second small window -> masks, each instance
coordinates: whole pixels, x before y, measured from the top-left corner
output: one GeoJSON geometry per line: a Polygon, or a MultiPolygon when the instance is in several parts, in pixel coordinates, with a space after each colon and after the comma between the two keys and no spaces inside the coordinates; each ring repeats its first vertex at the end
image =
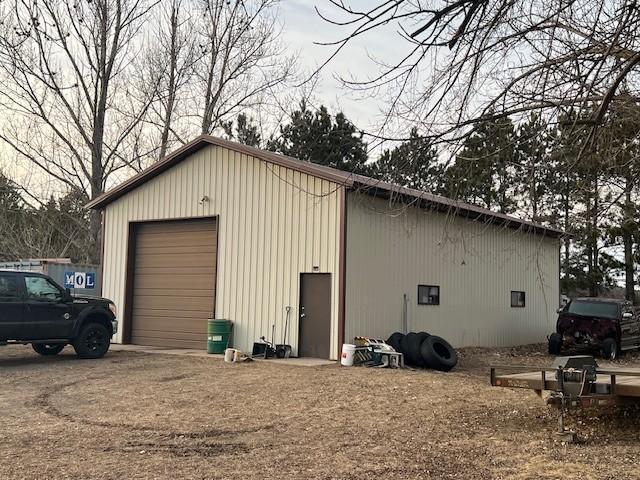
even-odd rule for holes
{"type": "Polygon", "coordinates": [[[418,305],[440,305],[440,287],[431,285],[418,285],[418,305]]]}
{"type": "Polygon", "coordinates": [[[511,291],[511,307],[517,308],[521,308],[525,307],[526,302],[525,299],[525,292],[521,291],[511,291]]]}

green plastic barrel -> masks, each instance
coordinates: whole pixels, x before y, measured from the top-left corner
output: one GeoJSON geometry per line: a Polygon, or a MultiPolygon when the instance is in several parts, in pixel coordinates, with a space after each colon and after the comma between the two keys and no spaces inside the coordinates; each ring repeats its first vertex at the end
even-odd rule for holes
{"type": "Polygon", "coordinates": [[[225,349],[229,347],[233,325],[231,320],[215,319],[208,319],[207,352],[210,354],[220,354],[224,353],[225,349]]]}

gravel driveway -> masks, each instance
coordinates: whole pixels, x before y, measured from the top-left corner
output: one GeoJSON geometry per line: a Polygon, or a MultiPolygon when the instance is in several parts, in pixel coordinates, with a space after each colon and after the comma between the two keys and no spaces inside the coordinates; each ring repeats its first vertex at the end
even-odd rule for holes
{"type": "MultiPolygon", "coordinates": [[[[557,417],[534,393],[488,387],[488,364],[497,363],[544,365],[550,360],[536,348],[509,350],[463,349],[458,369],[448,374],[424,371],[326,367],[298,367],[260,362],[232,365],[214,359],[114,351],[99,361],[77,360],[69,347],[55,358],[40,358],[28,347],[12,346],[0,349],[0,411],[3,427],[0,433],[0,479],[153,479],[202,478],[381,479],[453,478],[470,479],[517,478],[586,478],[601,479],[640,478],[640,414],[635,410],[596,411],[573,420],[586,442],[578,445],[562,445],[551,438],[557,417]]],[[[640,367],[638,356],[626,356],[626,363],[640,367]]]]}

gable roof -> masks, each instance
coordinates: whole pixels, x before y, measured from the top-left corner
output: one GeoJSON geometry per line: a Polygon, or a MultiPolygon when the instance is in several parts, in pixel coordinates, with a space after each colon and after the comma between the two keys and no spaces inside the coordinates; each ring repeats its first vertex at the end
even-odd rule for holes
{"type": "Polygon", "coordinates": [[[91,209],[103,209],[111,203],[176,165],[194,153],[210,145],[221,147],[339,184],[349,189],[361,191],[373,196],[408,200],[423,208],[431,208],[439,211],[448,212],[476,221],[480,221],[552,237],[559,237],[563,235],[562,231],[539,224],[492,211],[478,206],[421,191],[400,186],[372,178],[301,160],[208,135],[201,135],[152,165],[119,185],[97,197],[85,206],[91,209]]]}

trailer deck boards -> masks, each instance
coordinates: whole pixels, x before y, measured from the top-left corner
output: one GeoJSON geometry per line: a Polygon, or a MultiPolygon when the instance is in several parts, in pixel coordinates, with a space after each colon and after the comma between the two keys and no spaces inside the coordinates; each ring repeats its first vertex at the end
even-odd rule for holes
{"type": "MultiPolygon", "coordinates": [[[[491,367],[491,384],[494,386],[510,388],[524,388],[539,391],[555,391],[559,389],[558,383],[556,379],[556,371],[552,369],[545,369],[534,371],[532,367],[524,367],[504,366],[504,367],[491,367]],[[514,370],[521,370],[515,373],[507,373],[514,370]]],[[[596,369],[595,393],[606,395],[615,395],[627,397],[640,397],[640,369],[607,368],[609,369],[596,369]]]]}
{"type": "Polygon", "coordinates": [[[495,366],[490,369],[491,385],[496,387],[532,389],[542,397],[542,390],[551,392],[546,399],[547,405],[557,407],[559,412],[557,434],[563,441],[572,442],[579,440],[575,431],[565,429],[565,417],[569,411],[581,408],[636,404],[640,403],[640,369],[600,368],[593,357],[585,356],[575,356],[571,357],[556,357],[553,364],[558,367],[536,369],[529,366],[495,366]]]}

